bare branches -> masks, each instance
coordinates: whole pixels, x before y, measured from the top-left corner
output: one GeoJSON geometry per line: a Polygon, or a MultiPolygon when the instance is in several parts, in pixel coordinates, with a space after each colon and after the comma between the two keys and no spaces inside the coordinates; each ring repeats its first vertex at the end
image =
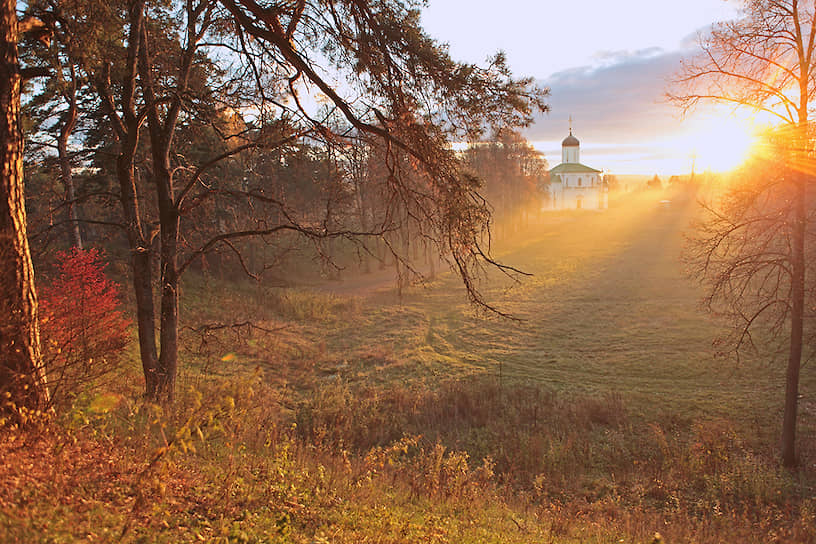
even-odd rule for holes
{"type": "MultiPolygon", "coordinates": [[[[498,264],[480,244],[489,233],[489,209],[476,192],[478,187],[463,177],[460,164],[448,146],[447,137],[474,137],[489,127],[522,126],[532,120],[532,112],[548,108],[543,100],[547,91],[533,87],[531,80],[513,80],[501,54],[486,68],[456,63],[448,57],[446,50],[427,37],[418,25],[419,13],[410,5],[391,0],[377,4],[361,1],[315,3],[308,0],[272,5],[256,0],[219,0],[235,20],[241,50],[250,53],[245,59],[257,83],[264,81],[263,69],[278,75],[295,114],[292,120],[311,128],[310,136],[330,150],[341,150],[345,134],[366,135],[377,143],[379,160],[384,168],[381,224],[386,232],[394,228],[415,230],[419,236],[434,240],[441,251],[453,254],[451,263],[460,274],[474,302],[484,302],[474,283],[481,265],[498,266],[501,271],[515,275],[518,271],[498,264]],[[318,119],[303,101],[301,94],[306,87],[325,98],[341,115],[344,126],[334,126],[325,119],[318,119]],[[349,75],[349,86],[338,87],[314,60],[316,50],[334,64],[334,68],[349,75]]],[[[333,199],[324,200],[326,218],[333,216],[333,199]]],[[[197,205],[214,192],[206,189],[192,203],[197,205]]],[[[323,232],[344,232],[325,221],[323,232]]],[[[269,227],[239,231],[268,233],[269,227]]],[[[300,233],[311,237],[315,232],[309,227],[300,233]]],[[[289,226],[310,224],[289,220],[289,226]]],[[[194,185],[188,182],[183,192],[188,193],[194,185]]],[[[372,232],[365,227],[357,233],[372,232]]]]}
{"type": "Polygon", "coordinates": [[[293,224],[281,224],[272,227],[229,232],[217,235],[209,239],[197,249],[191,252],[187,258],[179,267],[179,273],[183,272],[195,259],[204,254],[219,244],[229,244],[235,240],[266,236],[287,231],[298,233],[310,239],[321,239],[345,237],[350,238],[375,237],[381,236],[384,232],[367,232],[347,230],[329,231],[293,224]]]}
{"type": "Polygon", "coordinates": [[[718,24],[707,37],[701,39],[701,54],[683,64],[674,84],[674,89],[668,94],[669,98],[685,109],[693,108],[701,102],[723,102],[768,113],[787,123],[800,123],[807,120],[807,106],[814,94],[814,23],[814,3],[789,0],[750,0],[747,4],[744,16],[739,20],[718,24]]]}
{"type": "MultiPolygon", "coordinates": [[[[686,263],[694,276],[706,285],[708,291],[702,304],[712,313],[732,323],[732,334],[719,340],[718,345],[740,360],[742,352],[760,350],[764,353],[773,355],[782,350],[790,331],[790,321],[794,312],[793,291],[797,277],[796,252],[793,243],[798,222],[797,189],[801,174],[791,171],[791,148],[788,131],[781,131],[768,143],[768,152],[733,175],[727,186],[722,188],[712,200],[704,203],[705,218],[695,225],[695,233],[689,240],[685,254],[686,263]]],[[[805,258],[810,269],[815,261],[809,244],[805,258]]],[[[807,277],[807,292],[814,293],[812,272],[807,277]]],[[[813,202],[813,195],[810,189],[807,202],[813,202]]],[[[810,240],[816,241],[815,233],[811,233],[810,240]]],[[[796,155],[802,155],[802,150],[796,149],[796,155]]]]}

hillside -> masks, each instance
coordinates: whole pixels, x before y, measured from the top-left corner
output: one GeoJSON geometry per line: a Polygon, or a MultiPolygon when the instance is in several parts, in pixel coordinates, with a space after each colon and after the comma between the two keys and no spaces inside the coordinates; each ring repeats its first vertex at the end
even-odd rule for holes
{"type": "Polygon", "coordinates": [[[659,531],[664,542],[812,542],[816,536],[813,460],[813,375],[803,375],[802,470],[794,475],[778,469],[774,452],[780,423],[784,369],[762,357],[735,362],[715,359],[712,342],[724,329],[699,309],[700,288],[685,277],[680,259],[684,236],[697,210],[693,194],[643,193],[603,213],[553,213],[494,247],[501,260],[532,275],[517,284],[493,272],[481,286],[487,300],[516,319],[499,318],[470,307],[457,280],[448,273],[397,294],[386,273],[374,273],[371,287],[350,270],[344,282],[328,282],[319,288],[281,288],[195,276],[183,287],[184,350],[177,403],[167,410],[141,403],[137,360],[116,382],[79,399],[59,421],[26,436],[7,432],[0,440],[0,540],[7,542],[215,542],[650,543],[659,531]]]}

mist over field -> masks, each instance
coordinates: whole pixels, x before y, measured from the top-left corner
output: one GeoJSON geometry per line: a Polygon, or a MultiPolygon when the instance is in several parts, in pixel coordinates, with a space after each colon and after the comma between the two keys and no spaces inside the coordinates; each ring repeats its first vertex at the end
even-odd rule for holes
{"type": "Polygon", "coordinates": [[[691,0],[675,5],[645,1],[556,3],[377,0],[0,0],[0,543],[427,544],[687,544],[816,542],[816,341],[816,130],[812,121],[816,91],[816,0],[691,0]]]}

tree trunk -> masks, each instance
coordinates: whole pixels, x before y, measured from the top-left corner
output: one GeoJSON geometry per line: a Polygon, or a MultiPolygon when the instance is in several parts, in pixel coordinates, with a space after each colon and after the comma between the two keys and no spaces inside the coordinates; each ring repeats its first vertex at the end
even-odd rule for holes
{"type": "Polygon", "coordinates": [[[792,233],[791,280],[791,322],[789,356],[786,374],[786,386],[781,447],[782,464],[787,467],[794,467],[797,462],[795,443],[797,421],[798,389],[803,343],[805,264],[806,196],[805,186],[807,179],[805,175],[798,173],[797,178],[794,221],[792,233]]]}
{"type": "MultiPolygon", "coordinates": [[[[157,189],[159,210],[161,251],[160,352],[156,388],[148,393],[156,402],[173,402],[178,360],[178,325],[179,321],[178,288],[179,284],[178,261],[179,216],[174,200],[169,154],[169,142],[161,138],[156,139],[152,138],[152,153],[154,164],[154,179],[157,189]]],[[[156,121],[149,116],[149,121],[156,121]]]]}
{"type": "Polygon", "coordinates": [[[117,176],[120,184],[121,200],[126,221],[127,236],[131,253],[131,267],[133,275],[133,284],[136,301],[137,322],[139,345],[147,395],[156,390],[158,382],[158,360],[155,333],[155,313],[152,286],[152,255],[150,246],[143,236],[136,189],[134,167],[135,141],[123,142],[123,147],[117,160],[117,176]]]}
{"type": "Polygon", "coordinates": [[[432,280],[436,278],[435,262],[437,257],[429,243],[426,241],[424,246],[425,250],[426,262],[429,268],[428,274],[428,278],[432,280]]]}
{"type": "Polygon", "coordinates": [[[79,219],[77,210],[76,193],[72,175],[72,167],[67,148],[69,138],[76,123],[77,115],[76,99],[72,99],[57,141],[60,176],[65,192],[65,199],[67,206],[67,212],[69,224],[70,241],[72,246],[82,249],[83,243],[79,223],[79,219]]]}
{"type": "Polygon", "coordinates": [[[26,234],[26,216],[24,196],[22,150],[23,143],[19,117],[21,81],[17,51],[17,27],[16,4],[13,0],[3,0],[0,4],[0,115],[0,217],[0,317],[3,321],[0,327],[0,394],[8,393],[14,406],[32,409],[43,407],[48,403],[48,391],[40,351],[37,317],[37,301],[30,250],[26,234]]]}
{"type": "Polygon", "coordinates": [[[178,361],[179,288],[178,248],[180,225],[179,209],[175,200],[171,159],[171,153],[177,122],[181,109],[180,96],[185,93],[190,71],[196,51],[196,44],[199,38],[195,30],[195,19],[187,19],[187,42],[181,60],[174,96],[165,112],[165,116],[162,122],[152,76],[152,60],[148,47],[148,30],[143,27],[140,34],[139,67],[142,90],[148,104],[147,117],[150,138],[154,181],[156,186],[159,214],[161,251],[160,351],[155,388],[147,390],[148,397],[163,403],[173,401],[178,361]]]}
{"type": "MultiPolygon", "coordinates": [[[[363,192],[363,184],[360,178],[362,177],[361,168],[358,166],[354,172],[355,194],[356,208],[357,208],[359,224],[362,232],[369,232],[368,212],[363,192]]],[[[367,274],[371,272],[370,256],[368,251],[363,251],[361,254],[362,261],[361,266],[363,273],[367,274]]]]}
{"type": "Polygon", "coordinates": [[[136,306],[139,347],[145,381],[145,388],[148,399],[158,386],[158,360],[155,327],[155,307],[153,298],[152,271],[153,258],[150,240],[145,235],[141,220],[139,196],[136,183],[135,160],[140,133],[141,120],[137,114],[135,96],[138,52],[143,21],[145,0],[131,0],[128,7],[129,27],[128,32],[126,69],[121,78],[121,118],[117,112],[115,101],[111,90],[110,65],[104,65],[95,83],[119,143],[119,153],[117,159],[117,177],[120,188],[120,196],[125,222],[125,228],[131,255],[131,265],[136,306]]]}
{"type": "Polygon", "coordinates": [[[178,357],[178,346],[179,300],[178,285],[179,281],[177,259],[178,245],[179,218],[174,206],[161,213],[161,251],[162,267],[161,318],[160,343],[161,347],[157,388],[154,393],[156,400],[162,402],[172,402],[174,397],[175,378],[177,373],[178,357]]]}

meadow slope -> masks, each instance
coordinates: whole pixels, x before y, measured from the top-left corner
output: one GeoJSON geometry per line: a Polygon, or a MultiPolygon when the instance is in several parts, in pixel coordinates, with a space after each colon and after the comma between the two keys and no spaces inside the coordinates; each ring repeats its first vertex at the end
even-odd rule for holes
{"type": "Polygon", "coordinates": [[[517,319],[500,318],[470,306],[457,279],[449,272],[398,293],[383,271],[366,276],[348,267],[341,282],[285,288],[192,275],[184,285],[183,354],[177,403],[167,408],[143,404],[137,357],[110,383],[78,397],[51,422],[27,431],[0,429],[0,540],[6,542],[402,543],[625,543],[815,542],[816,526],[813,377],[807,366],[802,374],[801,468],[792,474],[777,467],[775,448],[781,416],[783,369],[765,354],[735,361],[715,359],[712,341],[724,332],[723,325],[700,310],[701,288],[685,276],[679,256],[697,208],[693,194],[678,192],[630,194],[607,211],[545,214],[538,222],[494,244],[499,260],[532,274],[517,283],[492,270],[480,285],[486,300],[517,319]]]}

